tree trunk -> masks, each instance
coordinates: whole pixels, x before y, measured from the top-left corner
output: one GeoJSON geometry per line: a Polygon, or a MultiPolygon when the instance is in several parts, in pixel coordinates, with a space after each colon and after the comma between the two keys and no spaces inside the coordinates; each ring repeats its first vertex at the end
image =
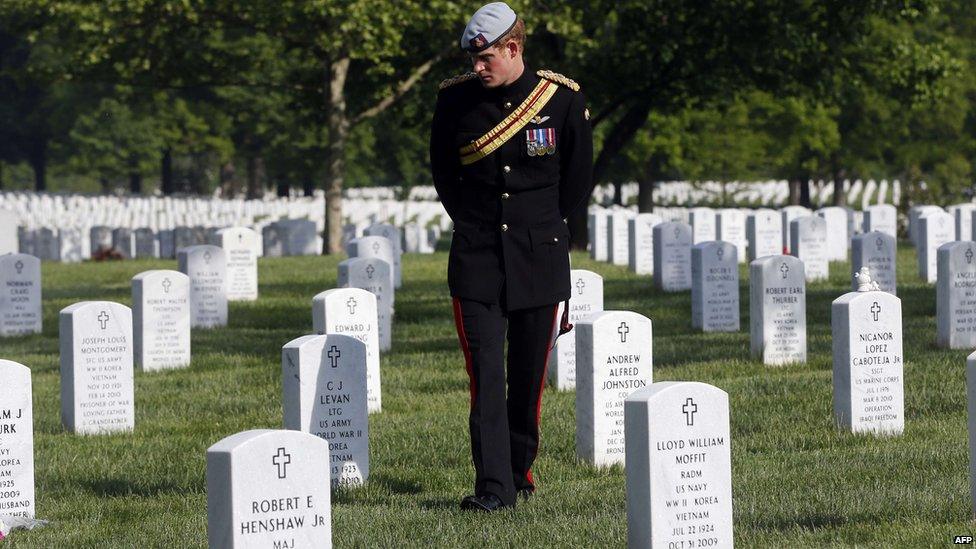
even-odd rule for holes
{"type": "Polygon", "coordinates": [[[641,213],[648,213],[654,211],[654,179],[649,172],[644,178],[639,181],[638,194],[638,211],[641,213]]]}
{"type": "Polygon", "coordinates": [[[101,192],[104,194],[109,194],[111,191],[111,184],[108,178],[102,176],[99,180],[101,188],[101,192]]]}
{"type": "Polygon", "coordinates": [[[831,162],[831,172],[833,180],[833,191],[832,204],[835,206],[843,207],[847,205],[847,200],[844,182],[846,174],[844,169],[840,167],[839,161],[836,157],[832,157],[831,162]]]}
{"type": "Polygon", "coordinates": [[[314,196],[315,184],[313,174],[309,173],[304,176],[303,181],[303,192],[304,196],[309,197],[314,196]]]}
{"type": "Polygon", "coordinates": [[[623,183],[619,181],[613,182],[614,192],[614,199],[613,203],[617,205],[624,206],[623,198],[622,193],[623,195],[623,183]]]}
{"type": "Polygon", "coordinates": [[[283,180],[279,180],[275,187],[276,187],[276,194],[278,197],[287,198],[290,194],[290,186],[287,182],[283,180]]]}
{"type": "Polygon", "coordinates": [[[258,199],[262,198],[263,194],[262,175],[263,177],[263,159],[259,156],[252,154],[248,154],[246,165],[247,177],[247,190],[246,199],[258,199]]]}
{"type": "Polygon", "coordinates": [[[342,192],[344,181],[344,155],[350,124],[346,111],[344,88],[350,64],[350,57],[343,57],[330,63],[326,77],[328,94],[326,98],[326,108],[328,121],[329,141],[327,152],[327,178],[325,188],[325,233],[323,240],[323,254],[339,253],[342,249],[341,243],[342,231],[342,192]]]}
{"type": "Polygon", "coordinates": [[[47,141],[41,141],[34,146],[31,151],[29,161],[34,173],[35,179],[35,191],[41,192],[46,191],[46,161],[47,141]]]}
{"type": "Polygon", "coordinates": [[[799,182],[799,190],[800,194],[799,201],[800,205],[808,208],[812,208],[812,205],[810,191],[810,184],[809,177],[803,177],[799,182]]]}
{"type": "Polygon", "coordinates": [[[133,194],[142,194],[142,177],[141,173],[136,172],[132,172],[129,177],[130,185],[130,192],[133,194]]]}
{"type": "Polygon", "coordinates": [[[788,199],[789,205],[799,205],[800,201],[800,179],[790,179],[788,184],[789,186],[789,197],[788,199]]]}
{"type": "Polygon", "coordinates": [[[161,161],[161,190],[164,195],[172,195],[175,191],[172,168],[172,148],[167,148],[163,153],[161,161]]]}

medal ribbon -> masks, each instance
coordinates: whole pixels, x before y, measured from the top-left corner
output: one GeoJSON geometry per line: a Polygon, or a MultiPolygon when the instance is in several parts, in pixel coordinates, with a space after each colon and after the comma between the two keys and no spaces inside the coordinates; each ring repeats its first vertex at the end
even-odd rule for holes
{"type": "Polygon", "coordinates": [[[558,88],[558,84],[542,78],[526,99],[508,116],[486,134],[460,149],[461,165],[468,165],[486,157],[500,147],[531,121],[550,100],[558,88]]]}

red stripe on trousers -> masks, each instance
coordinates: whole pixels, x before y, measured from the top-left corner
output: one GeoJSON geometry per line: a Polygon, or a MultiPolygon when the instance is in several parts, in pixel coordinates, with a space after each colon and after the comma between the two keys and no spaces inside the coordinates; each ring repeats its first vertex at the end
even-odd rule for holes
{"type": "Polygon", "coordinates": [[[469,379],[470,407],[473,408],[476,395],[476,386],[473,371],[472,359],[463,323],[462,313],[460,299],[455,297],[453,300],[453,309],[457,333],[465,360],[465,366],[469,379]]]}
{"type": "MultiPolygon", "coordinates": [[[[548,361],[554,346],[552,340],[556,329],[559,307],[558,302],[554,307],[552,325],[549,337],[546,344],[547,350],[543,371],[538,393],[536,408],[536,416],[537,442],[536,457],[541,444],[540,430],[542,395],[547,375],[548,361]]],[[[529,484],[534,486],[531,468],[526,472],[526,478],[529,484]]]]}

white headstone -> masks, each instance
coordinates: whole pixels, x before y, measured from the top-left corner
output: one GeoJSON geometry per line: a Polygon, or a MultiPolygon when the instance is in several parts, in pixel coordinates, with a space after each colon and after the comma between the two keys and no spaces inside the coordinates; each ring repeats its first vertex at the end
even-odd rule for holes
{"type": "Polygon", "coordinates": [[[358,288],[371,292],[376,298],[376,307],[378,322],[379,351],[390,351],[392,344],[392,319],[393,315],[392,302],[393,289],[389,263],[377,258],[352,258],[338,263],[338,286],[345,288],[358,288]]]}
{"type": "Polygon", "coordinates": [[[366,362],[368,402],[369,413],[380,411],[382,407],[378,318],[377,314],[376,297],[368,291],[357,288],[336,288],[319,293],[312,299],[313,331],[317,334],[339,334],[351,336],[364,343],[366,347],[366,362]]]}
{"type": "MultiPolygon", "coordinates": [[[[853,236],[851,244],[852,254],[852,274],[859,272],[864,266],[869,269],[872,279],[878,283],[882,291],[897,294],[896,271],[897,248],[895,238],[885,233],[877,231],[853,236]]],[[[854,279],[852,290],[857,289],[857,283],[854,279]]]]}
{"type": "Polygon", "coordinates": [[[806,330],[805,274],[803,262],[793,256],[777,255],[758,259],[750,263],[750,297],[751,355],[769,365],[777,365],[806,362],[807,351],[806,330]]]}
{"type": "Polygon", "coordinates": [[[715,241],[717,232],[716,229],[716,218],[715,209],[704,207],[698,207],[689,209],[689,220],[692,230],[693,245],[707,241],[715,241]]]}
{"type": "Polygon", "coordinates": [[[711,385],[695,382],[660,382],[635,392],[626,399],[626,472],[628,547],[669,549],[707,547],[733,547],[733,527],[729,405],[727,393],[711,385]]]}
{"type": "Polygon", "coordinates": [[[639,275],[652,275],[654,266],[653,245],[653,227],[663,221],[659,215],[647,213],[641,213],[628,220],[628,263],[629,269],[639,275]]]}
{"type": "Polygon", "coordinates": [[[740,263],[745,262],[748,243],[746,236],[746,215],[742,210],[734,209],[722,209],[717,212],[716,217],[717,222],[716,229],[716,240],[728,242],[735,246],[738,252],[738,260],[740,263]]]}
{"type": "Polygon", "coordinates": [[[791,245],[792,241],[791,233],[792,231],[791,224],[793,220],[812,215],[812,213],[808,208],[800,206],[794,206],[790,205],[780,209],[782,229],[782,245],[784,250],[788,250],[784,253],[792,253],[791,245]]]}
{"type": "Polygon", "coordinates": [[[0,359],[0,515],[24,516],[33,517],[35,513],[34,458],[33,449],[32,389],[30,369],[16,362],[0,359]]]}
{"type": "Polygon", "coordinates": [[[402,285],[402,261],[403,247],[402,236],[398,228],[393,225],[384,223],[371,225],[364,230],[364,236],[381,236],[387,238],[390,242],[392,246],[393,260],[390,265],[393,267],[394,283],[394,287],[399,289],[402,285]]]}
{"type": "Polygon", "coordinates": [[[352,337],[338,334],[302,336],[286,344],[282,349],[284,428],[307,432],[328,441],[331,459],[330,473],[333,487],[363,484],[369,475],[369,436],[367,403],[366,348],[362,342],[352,337]]]}
{"type": "Polygon", "coordinates": [[[191,361],[190,286],[189,278],[185,274],[170,270],[150,270],[138,274],[132,279],[133,327],[135,360],[136,365],[147,371],[187,367],[191,361]]]}
{"type": "Polygon", "coordinates": [[[791,254],[799,258],[804,264],[804,269],[808,282],[826,280],[829,276],[829,270],[827,256],[826,221],[822,218],[811,215],[795,219],[791,223],[791,254]]]}
{"type": "Polygon", "coordinates": [[[224,250],[226,259],[226,295],[228,301],[252,301],[258,299],[258,277],[257,260],[258,234],[252,229],[240,227],[222,229],[219,233],[220,247],[224,250]]]}
{"type": "Polygon", "coordinates": [[[739,311],[739,281],[737,251],[735,246],[728,242],[716,241],[697,243],[692,249],[692,326],[705,332],[737,332],[740,326],[739,311]]]}
{"type": "Polygon", "coordinates": [[[935,283],[937,279],[937,251],[939,247],[946,243],[953,241],[954,226],[952,216],[947,213],[937,211],[927,213],[920,218],[917,251],[919,277],[929,283],[935,283]]]}
{"type": "Polygon", "coordinates": [[[206,474],[207,496],[207,536],[210,549],[274,548],[328,548],[332,547],[331,532],[331,503],[328,444],[322,439],[299,431],[277,430],[252,430],[230,435],[208,448],[206,474]]]}
{"type": "Polygon", "coordinates": [[[590,258],[599,261],[608,261],[608,250],[607,229],[609,212],[599,210],[589,214],[588,219],[588,225],[590,245],[590,258]]]}
{"type": "MultiPolygon", "coordinates": [[[[571,270],[570,276],[572,288],[571,293],[569,321],[575,325],[592,314],[603,311],[603,278],[596,273],[586,270],[571,270]]],[[[575,333],[571,333],[558,339],[551,355],[548,371],[548,382],[559,390],[573,390],[576,386],[576,342],[575,333]]]]}
{"type": "Polygon", "coordinates": [[[190,284],[191,328],[207,328],[227,326],[228,312],[226,289],[226,255],[222,248],[211,245],[198,245],[180,249],[177,253],[179,271],[188,275],[190,284]]]}
{"type": "Polygon", "coordinates": [[[864,215],[862,229],[864,233],[875,231],[883,232],[897,239],[897,210],[893,205],[887,204],[871,205],[863,211],[864,215]]]}
{"type": "Polygon", "coordinates": [[[628,211],[624,210],[616,210],[609,215],[607,226],[609,262],[615,265],[628,265],[629,257],[629,222],[631,217],[628,211]]]}
{"type": "Polygon", "coordinates": [[[901,301],[898,297],[883,291],[848,292],[832,303],[831,320],[833,351],[833,404],[835,419],[840,427],[855,432],[867,432],[900,434],[904,426],[903,362],[901,301]]]}
{"type": "Polygon", "coordinates": [[[941,245],[938,250],[937,311],[937,341],[940,346],[953,349],[976,349],[976,241],[955,241],[941,245]]]}
{"type": "MultiPolygon", "coordinates": [[[[347,253],[350,258],[375,258],[386,262],[390,267],[390,289],[396,288],[395,275],[395,260],[396,254],[394,242],[388,238],[380,235],[372,235],[359,238],[352,241],[347,245],[347,253]]],[[[395,292],[390,292],[391,302],[391,307],[395,307],[395,292]]],[[[345,281],[340,281],[340,284],[345,281]]]]}
{"type": "Polygon", "coordinates": [[[841,207],[832,206],[819,209],[816,214],[825,220],[826,227],[827,243],[826,253],[828,261],[845,261],[847,258],[847,251],[849,246],[850,240],[848,233],[848,213],[846,209],[841,207]]]}
{"type": "Polygon", "coordinates": [[[652,381],[652,329],[650,319],[634,312],[624,311],[605,311],[588,316],[576,325],[577,370],[576,421],[576,451],[581,459],[598,466],[605,466],[624,463],[625,456],[624,433],[624,400],[634,391],[648,386],[652,381]]]}
{"type": "Polygon", "coordinates": [[[134,405],[132,323],[131,309],[123,305],[105,301],[83,301],[60,310],[60,329],[61,417],[66,431],[81,434],[93,434],[132,430],[134,426],[134,405]]]}
{"type": "Polygon", "coordinates": [[[42,332],[41,263],[39,259],[31,255],[14,253],[0,256],[0,336],[15,336],[42,332]]]}
{"type": "Polygon", "coordinates": [[[951,206],[950,211],[954,218],[954,236],[951,240],[965,240],[972,234],[973,228],[973,216],[976,211],[976,203],[968,202],[951,206]]]}
{"type": "Polygon", "coordinates": [[[19,222],[19,218],[16,212],[8,210],[0,210],[0,255],[19,252],[17,230],[19,222]]]}
{"type": "Polygon", "coordinates": [[[691,289],[691,256],[692,236],[691,227],[687,224],[675,222],[666,222],[656,225],[653,229],[654,263],[654,281],[657,288],[667,292],[675,292],[691,289]]]}
{"type": "Polygon", "coordinates": [[[779,255],[783,253],[783,225],[779,214],[773,210],[765,209],[759,209],[748,216],[746,222],[746,231],[748,243],[748,258],[750,262],[768,255],[779,255]]]}

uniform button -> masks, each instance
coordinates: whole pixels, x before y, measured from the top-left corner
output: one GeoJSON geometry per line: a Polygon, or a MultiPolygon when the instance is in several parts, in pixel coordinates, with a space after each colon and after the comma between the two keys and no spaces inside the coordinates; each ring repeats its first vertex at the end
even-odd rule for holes
{"type": "Polygon", "coordinates": [[[512,103],[510,102],[505,102],[504,106],[507,110],[508,109],[512,107],[512,103]]]}
{"type": "Polygon", "coordinates": [[[506,224],[502,224],[501,227],[501,229],[503,232],[508,230],[508,225],[506,224]]]}
{"type": "Polygon", "coordinates": [[[508,199],[510,197],[509,193],[502,193],[501,198],[504,199],[508,199]]]}
{"type": "Polygon", "coordinates": [[[504,166],[503,167],[503,172],[505,173],[509,173],[511,170],[510,166],[506,165],[504,166]]]}

